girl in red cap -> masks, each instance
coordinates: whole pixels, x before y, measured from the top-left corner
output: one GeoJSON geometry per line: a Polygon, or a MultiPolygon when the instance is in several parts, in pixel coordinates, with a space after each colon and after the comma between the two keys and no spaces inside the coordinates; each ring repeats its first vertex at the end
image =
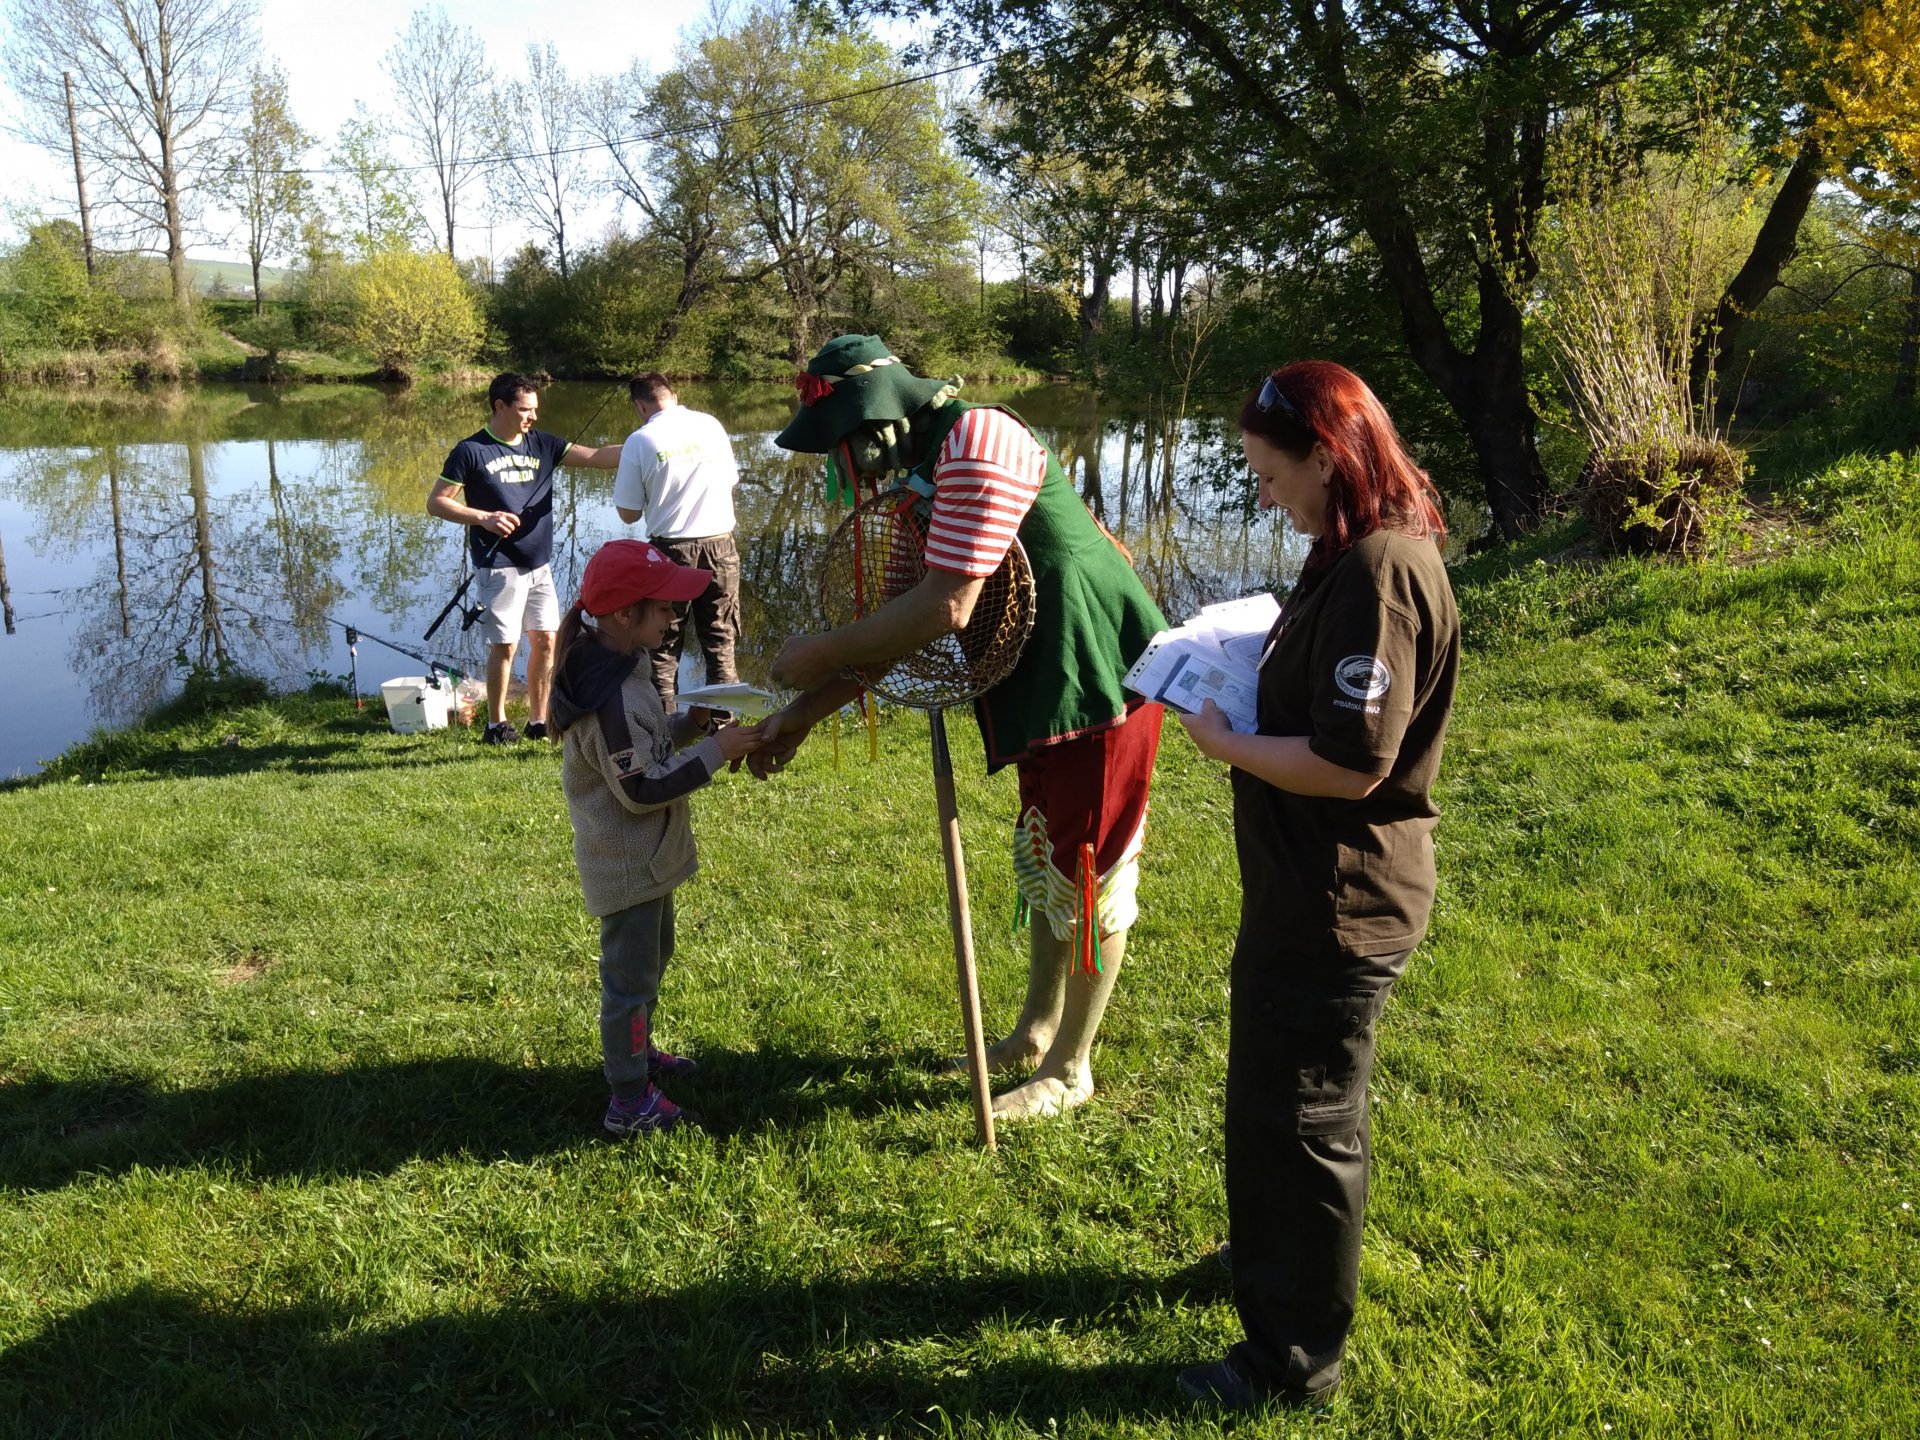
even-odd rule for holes
{"type": "Polygon", "coordinates": [[[601,1038],[605,1071],[612,1092],[603,1127],[617,1137],[670,1129],[684,1120],[682,1110],[659,1091],[656,1078],[691,1073],[695,1062],[660,1050],[652,1041],[652,1015],[661,977],[674,945],[673,890],[697,870],[687,795],[761,744],[757,726],[717,729],[705,708],[669,716],[640,652],[660,646],[674,618],[673,605],[705,593],[711,573],[678,565],[646,541],[615,540],[598,549],[585,568],[579,597],[564,615],[558,635],[552,703],[554,734],[564,747],[562,774],[575,836],[575,854],[586,906],[601,924],[601,1038]]]}

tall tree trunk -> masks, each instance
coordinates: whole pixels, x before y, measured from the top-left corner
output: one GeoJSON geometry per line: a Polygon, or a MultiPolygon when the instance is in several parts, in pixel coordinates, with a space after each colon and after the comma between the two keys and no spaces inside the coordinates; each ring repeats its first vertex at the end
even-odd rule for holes
{"type": "Polygon", "coordinates": [[[1905,407],[1913,403],[1916,393],[1916,371],[1920,369],[1920,268],[1909,269],[1909,289],[1905,307],[1905,322],[1898,358],[1894,383],[1890,398],[1894,406],[1905,407]]]}
{"type": "Polygon", "coordinates": [[[1699,333],[1690,360],[1690,376],[1693,395],[1705,404],[1710,380],[1719,371],[1740,328],[1777,284],[1784,268],[1796,252],[1798,231],[1817,191],[1824,165],[1817,140],[1810,137],[1803,142],[1794,163],[1768,211],[1747,258],[1721,298],[1711,324],[1699,333]]]}
{"type": "Polygon", "coordinates": [[[95,258],[90,217],[90,211],[85,184],[78,133],[71,76],[70,72],[63,75],[71,149],[78,199],[85,265],[89,278],[95,274],[95,258]]]}
{"type": "Polygon", "coordinates": [[[161,136],[163,201],[172,296],[177,309],[183,313],[190,311],[192,303],[192,291],[185,250],[180,196],[172,157],[171,137],[161,136]]]}
{"type": "Polygon", "coordinates": [[[1131,268],[1132,283],[1131,289],[1130,338],[1132,344],[1138,345],[1141,333],[1141,279],[1139,263],[1136,256],[1131,268]]]}
{"type": "Polygon", "coordinates": [[[1089,249],[1086,256],[1087,284],[1080,299],[1080,343],[1083,356],[1091,357],[1104,330],[1105,315],[1115,262],[1115,248],[1109,240],[1103,239],[1098,245],[1089,249]]]}
{"type": "Polygon", "coordinates": [[[252,274],[256,318],[260,317],[263,313],[263,301],[261,287],[261,260],[257,252],[250,255],[252,274]]]}

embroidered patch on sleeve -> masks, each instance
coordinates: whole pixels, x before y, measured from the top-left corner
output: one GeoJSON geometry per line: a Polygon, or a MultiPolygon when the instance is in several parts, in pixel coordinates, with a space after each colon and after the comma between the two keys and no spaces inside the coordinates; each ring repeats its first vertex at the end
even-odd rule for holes
{"type": "Polygon", "coordinates": [[[1335,666],[1334,679],[1336,686],[1349,697],[1360,700],[1376,699],[1388,693],[1393,679],[1387,666],[1374,655],[1353,655],[1343,659],[1335,666]]]}

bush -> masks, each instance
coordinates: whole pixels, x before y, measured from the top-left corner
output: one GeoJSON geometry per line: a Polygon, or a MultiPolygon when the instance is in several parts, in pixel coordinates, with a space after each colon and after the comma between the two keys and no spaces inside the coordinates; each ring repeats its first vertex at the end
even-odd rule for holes
{"type": "Polygon", "coordinates": [[[1678,554],[1697,557],[1717,547],[1743,514],[1744,457],[1724,443],[1689,437],[1673,448],[1592,457],[1583,475],[1579,495],[1582,510],[1595,534],[1617,548],[1640,554],[1678,554]]]}
{"type": "Polygon", "coordinates": [[[393,249],[376,254],[353,268],[349,285],[352,340],[370,350],[384,375],[410,381],[421,362],[461,363],[474,356],[484,333],[483,316],[472,292],[453,261],[441,251],[423,254],[393,249]]]}

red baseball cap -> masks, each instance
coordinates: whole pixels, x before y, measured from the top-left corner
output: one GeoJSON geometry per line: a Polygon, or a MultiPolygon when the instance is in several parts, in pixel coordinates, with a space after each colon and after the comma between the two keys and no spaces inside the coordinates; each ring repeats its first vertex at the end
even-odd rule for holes
{"type": "Polygon", "coordinates": [[[688,602],[700,596],[713,581],[711,571],[679,565],[649,542],[621,538],[604,544],[588,561],[581,580],[580,601],[587,613],[600,617],[643,599],[656,598],[688,602]]]}

